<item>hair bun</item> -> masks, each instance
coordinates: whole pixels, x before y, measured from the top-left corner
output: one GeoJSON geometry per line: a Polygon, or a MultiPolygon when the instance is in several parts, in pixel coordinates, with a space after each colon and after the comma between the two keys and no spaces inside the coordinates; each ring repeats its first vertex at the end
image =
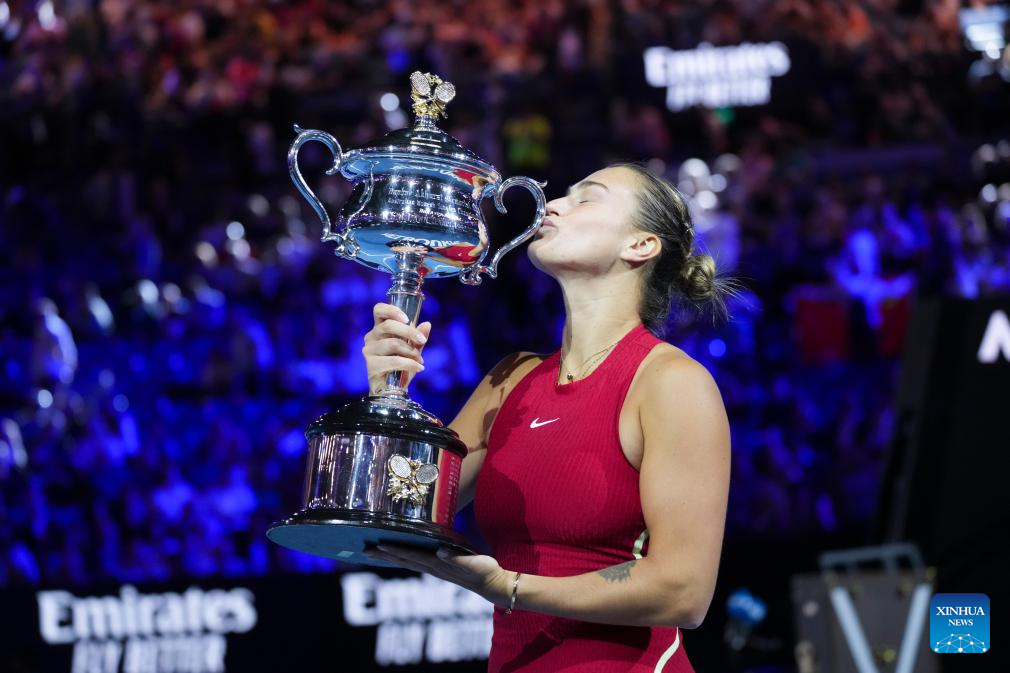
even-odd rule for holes
{"type": "Polygon", "coordinates": [[[710,302],[717,292],[717,285],[716,281],[717,271],[715,260],[708,254],[691,254],[685,259],[680,276],[680,288],[684,296],[691,302],[697,304],[704,304],[710,302]]]}

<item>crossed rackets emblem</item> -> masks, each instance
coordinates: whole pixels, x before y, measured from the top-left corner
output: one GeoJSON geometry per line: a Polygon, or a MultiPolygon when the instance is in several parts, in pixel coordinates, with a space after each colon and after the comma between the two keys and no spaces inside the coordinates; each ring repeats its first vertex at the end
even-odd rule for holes
{"type": "Polygon", "coordinates": [[[424,501],[428,493],[430,485],[436,481],[439,475],[438,465],[413,460],[401,455],[393,455],[387,462],[387,467],[389,478],[389,484],[386,494],[392,497],[394,502],[407,499],[415,506],[420,506],[424,501]]]}

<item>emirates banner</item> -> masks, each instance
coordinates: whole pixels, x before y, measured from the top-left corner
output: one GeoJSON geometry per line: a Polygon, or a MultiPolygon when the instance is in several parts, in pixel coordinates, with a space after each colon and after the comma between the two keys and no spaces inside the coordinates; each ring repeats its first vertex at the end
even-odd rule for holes
{"type": "Polygon", "coordinates": [[[66,587],[22,588],[0,592],[0,671],[52,673],[240,673],[287,670],[322,671],[484,671],[490,646],[492,605],[474,594],[428,576],[406,575],[369,569],[324,576],[293,576],[231,582],[205,581],[165,585],[117,585],[98,587],[66,587]]]}

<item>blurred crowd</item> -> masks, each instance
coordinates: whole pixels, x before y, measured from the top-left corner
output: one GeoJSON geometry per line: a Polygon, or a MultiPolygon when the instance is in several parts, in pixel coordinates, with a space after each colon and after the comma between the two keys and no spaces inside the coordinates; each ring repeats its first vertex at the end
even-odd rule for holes
{"type": "MultiPolygon", "coordinates": [[[[872,515],[881,465],[892,431],[891,401],[907,318],[919,294],[975,296],[1010,292],[1010,85],[999,76],[967,77],[977,55],[964,48],[954,1],[845,0],[832,3],[656,0],[468,2],[184,0],[172,3],[82,0],[0,3],[0,341],[0,585],[313,571],[333,564],[269,545],[264,529],[298,508],[304,463],[303,427],[317,415],[367,390],[359,346],[389,277],[335,257],[318,239],[321,225],[290,185],[284,160],[294,124],[333,132],[346,147],[362,145],[410,122],[407,77],[414,68],[436,72],[458,87],[444,128],[504,172],[549,180],[548,197],[611,160],[641,160],[679,185],[692,203],[700,245],[748,289],[730,305],[733,320],[717,325],[683,307],[672,314],[666,337],[709,366],[721,386],[733,427],[734,471],[729,534],[743,536],[827,534],[861,528],[872,515]],[[735,44],[778,40],[788,47],[793,68],[774,83],[768,106],[666,112],[663,91],[647,85],[642,75],[643,48],[735,44]]],[[[501,278],[471,289],[449,279],[428,284],[423,314],[436,325],[411,395],[448,422],[485,370],[509,351],[556,349],[562,310],[557,288],[518,252],[505,258],[501,278]]],[[[341,178],[324,178],[325,155],[307,146],[301,169],[333,213],[349,192],[341,178]]],[[[497,242],[522,226],[531,208],[517,196],[511,215],[490,221],[497,242]]],[[[458,525],[474,534],[472,518],[463,514],[458,525]]]]}

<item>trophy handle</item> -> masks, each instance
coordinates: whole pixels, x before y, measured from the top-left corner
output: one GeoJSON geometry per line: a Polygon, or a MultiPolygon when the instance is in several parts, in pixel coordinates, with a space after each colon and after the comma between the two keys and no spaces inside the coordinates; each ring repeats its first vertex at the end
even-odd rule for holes
{"type": "Polygon", "coordinates": [[[305,181],[298,165],[298,154],[301,147],[306,143],[312,141],[317,141],[327,146],[333,155],[334,159],[333,165],[324,172],[328,175],[333,175],[337,173],[344,158],[341,146],[334,136],[328,133],[317,130],[303,130],[296,124],[293,128],[298,135],[288,150],[287,160],[290,176],[297,189],[309,203],[320,219],[323,225],[322,241],[337,241],[336,254],[345,257],[349,256],[348,242],[342,233],[333,233],[331,220],[322,203],[305,181]]]}
{"type": "Polygon", "coordinates": [[[528,177],[521,176],[510,178],[486,191],[484,197],[493,191],[495,205],[498,211],[503,214],[507,212],[502,200],[503,193],[512,187],[519,186],[526,188],[533,196],[536,202],[536,211],[533,222],[520,234],[496,251],[489,264],[485,265],[478,263],[468,267],[460,273],[460,279],[464,284],[473,285],[479,285],[482,280],[480,274],[484,273],[493,278],[497,278],[497,265],[502,257],[516,247],[532,237],[542,223],[546,212],[546,199],[543,189],[547,182],[540,183],[528,177]]]}

